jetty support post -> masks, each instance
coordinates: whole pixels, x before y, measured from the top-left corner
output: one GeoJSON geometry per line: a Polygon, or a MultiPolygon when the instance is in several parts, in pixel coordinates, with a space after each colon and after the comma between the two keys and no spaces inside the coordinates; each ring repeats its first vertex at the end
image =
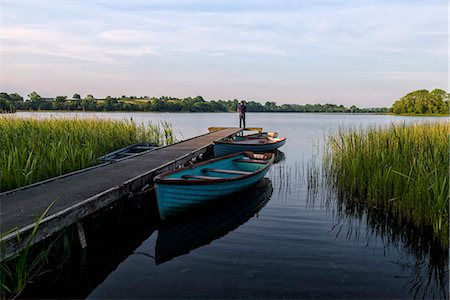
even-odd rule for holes
{"type": "Polygon", "coordinates": [[[78,236],[80,244],[81,249],[85,250],[84,249],[88,246],[87,245],[86,239],[83,226],[81,222],[82,221],[78,222],[77,223],[77,228],[78,236]]]}

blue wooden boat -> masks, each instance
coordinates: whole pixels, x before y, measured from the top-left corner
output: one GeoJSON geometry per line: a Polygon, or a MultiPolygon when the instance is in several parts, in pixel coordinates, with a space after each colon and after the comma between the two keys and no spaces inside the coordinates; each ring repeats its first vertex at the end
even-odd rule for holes
{"type": "Polygon", "coordinates": [[[235,137],[215,142],[214,145],[214,156],[217,157],[230,154],[244,151],[248,151],[258,153],[264,153],[268,152],[273,151],[284,145],[286,141],[286,138],[274,138],[270,137],[262,138],[250,138],[235,137]]]}
{"type": "Polygon", "coordinates": [[[271,152],[263,155],[256,155],[250,152],[244,152],[213,159],[187,167],[174,170],[161,174],[154,178],[159,212],[161,219],[165,219],[168,215],[176,215],[182,212],[212,203],[225,196],[242,191],[252,186],[265,176],[273,163],[275,157],[271,152]]]}
{"type": "Polygon", "coordinates": [[[186,254],[195,249],[211,243],[215,240],[221,238],[237,228],[246,222],[258,213],[266,204],[270,200],[273,190],[271,181],[267,178],[263,178],[253,187],[237,195],[233,195],[215,204],[199,208],[191,213],[182,215],[176,218],[168,218],[162,221],[158,228],[158,234],[155,247],[155,254],[154,258],[157,265],[170,260],[178,256],[186,254]]]}

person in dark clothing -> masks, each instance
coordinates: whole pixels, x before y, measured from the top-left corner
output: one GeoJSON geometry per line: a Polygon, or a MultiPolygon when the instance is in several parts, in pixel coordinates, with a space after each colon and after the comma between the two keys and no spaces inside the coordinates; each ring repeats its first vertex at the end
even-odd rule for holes
{"type": "Polygon", "coordinates": [[[243,127],[242,126],[242,124],[244,128],[246,127],[245,120],[245,115],[247,107],[245,105],[243,101],[241,101],[238,105],[237,110],[239,113],[239,128],[243,127]]]}

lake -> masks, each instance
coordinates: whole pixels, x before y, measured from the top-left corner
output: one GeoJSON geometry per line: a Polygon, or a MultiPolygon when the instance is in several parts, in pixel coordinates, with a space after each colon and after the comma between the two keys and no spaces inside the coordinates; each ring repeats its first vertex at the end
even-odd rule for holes
{"type": "MultiPolygon", "coordinates": [[[[138,228],[127,237],[125,233],[117,243],[91,250],[95,253],[86,264],[88,269],[104,269],[102,276],[91,278],[80,270],[77,280],[67,278],[64,290],[57,293],[59,297],[77,297],[94,299],[129,298],[353,298],[448,298],[448,252],[437,250],[424,241],[427,237],[418,237],[404,228],[394,228],[382,217],[340,210],[334,202],[324,201],[308,188],[308,171],[312,165],[320,165],[321,153],[324,138],[341,127],[387,126],[392,123],[433,121],[447,118],[416,117],[402,117],[385,115],[278,113],[247,113],[247,125],[277,132],[288,140],[278,155],[278,160],[264,180],[251,190],[218,206],[161,223],[149,220],[155,215],[136,217],[134,221],[138,228]],[[114,263],[109,263],[107,257],[114,252],[121,252],[120,259],[114,263]]],[[[20,117],[93,117],[119,119],[132,119],[138,122],[168,121],[172,124],[176,138],[180,140],[206,133],[209,126],[238,126],[238,115],[234,113],[36,113],[19,112],[20,117]]],[[[33,297],[33,290],[25,296],[33,297]]],[[[40,291],[39,295],[50,295],[40,291]]]]}

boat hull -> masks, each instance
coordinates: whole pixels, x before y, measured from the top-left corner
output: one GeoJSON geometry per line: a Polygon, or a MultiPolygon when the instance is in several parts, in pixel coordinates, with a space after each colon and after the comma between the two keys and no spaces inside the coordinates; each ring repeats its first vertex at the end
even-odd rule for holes
{"type": "Polygon", "coordinates": [[[270,156],[270,160],[266,164],[250,163],[244,162],[232,163],[239,165],[240,172],[247,172],[250,174],[240,176],[228,174],[217,180],[189,180],[189,181],[178,179],[193,174],[201,177],[199,169],[212,168],[226,169],[235,158],[244,157],[241,155],[232,155],[222,161],[218,160],[210,164],[207,162],[201,163],[199,167],[193,167],[177,171],[179,175],[161,175],[155,179],[155,187],[159,212],[161,220],[171,215],[176,215],[195,208],[213,203],[229,195],[237,193],[254,185],[265,176],[274,160],[273,156],[270,156]]]}
{"type": "Polygon", "coordinates": [[[249,143],[242,142],[238,143],[224,142],[216,142],[214,145],[214,156],[217,157],[245,151],[248,151],[258,153],[264,153],[274,151],[284,145],[287,139],[281,139],[276,142],[263,144],[259,144],[249,141],[249,143]]]}

